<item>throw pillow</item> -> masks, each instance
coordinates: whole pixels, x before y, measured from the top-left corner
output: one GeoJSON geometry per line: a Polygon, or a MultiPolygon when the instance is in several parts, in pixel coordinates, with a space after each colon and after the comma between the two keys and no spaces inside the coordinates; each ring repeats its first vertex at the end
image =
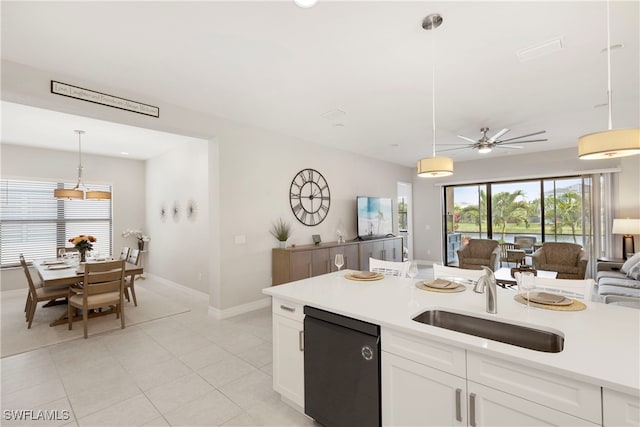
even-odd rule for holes
{"type": "Polygon", "coordinates": [[[628,272],[626,275],[630,278],[636,280],[640,280],[640,263],[636,263],[628,272]]]}
{"type": "Polygon", "coordinates": [[[621,272],[626,274],[632,267],[640,262],[640,252],[639,252],[635,254],[630,258],[621,266],[620,270],[621,272]]]}

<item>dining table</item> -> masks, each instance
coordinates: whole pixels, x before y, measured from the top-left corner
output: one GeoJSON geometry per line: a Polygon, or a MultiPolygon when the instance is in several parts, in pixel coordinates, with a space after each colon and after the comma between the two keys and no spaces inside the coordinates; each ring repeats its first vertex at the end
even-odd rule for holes
{"type": "MultiPolygon", "coordinates": [[[[47,259],[35,260],[33,263],[41,280],[43,287],[59,286],[71,286],[81,282],[84,272],[84,263],[78,263],[68,259],[66,260],[58,258],[59,259],[47,259]]],[[[142,275],[144,271],[142,266],[126,262],[125,265],[125,276],[129,277],[131,281],[134,281],[136,275],[142,275]]],[[[68,321],[66,310],[65,313],[57,319],[50,323],[50,326],[56,326],[62,324],[66,324],[68,321]]],[[[51,301],[44,305],[44,307],[62,304],[66,304],[66,301],[51,301]]],[[[109,312],[93,312],[88,315],[92,317],[109,314],[109,312]]],[[[82,320],[82,316],[74,316],[73,321],[82,320]]],[[[93,261],[89,260],[88,263],[101,261],[93,261]]]]}

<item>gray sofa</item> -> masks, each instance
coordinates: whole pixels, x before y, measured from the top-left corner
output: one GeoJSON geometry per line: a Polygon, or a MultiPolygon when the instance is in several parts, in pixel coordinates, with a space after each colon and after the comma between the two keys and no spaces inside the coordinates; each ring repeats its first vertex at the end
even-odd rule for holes
{"type": "Polygon", "coordinates": [[[610,302],[620,300],[616,297],[624,297],[624,299],[635,298],[640,299],[640,251],[624,263],[612,262],[598,262],[596,279],[598,288],[598,295],[606,302],[610,302]]]}

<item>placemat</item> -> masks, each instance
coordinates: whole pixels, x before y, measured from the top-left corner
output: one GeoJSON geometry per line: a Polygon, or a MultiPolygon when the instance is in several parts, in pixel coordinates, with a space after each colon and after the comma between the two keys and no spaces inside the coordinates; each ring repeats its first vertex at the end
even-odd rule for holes
{"type": "Polygon", "coordinates": [[[345,278],[356,281],[373,281],[380,280],[384,278],[384,275],[380,273],[376,273],[376,274],[370,277],[359,277],[358,274],[368,273],[370,272],[353,272],[345,274],[345,278]]]}
{"type": "MultiPolygon", "coordinates": [[[[532,302],[531,301],[529,305],[532,307],[558,311],[579,311],[584,310],[587,308],[585,304],[577,300],[573,299],[571,304],[562,306],[558,305],[549,305],[532,302]]],[[[514,296],[514,300],[524,305],[527,305],[527,300],[522,296],[518,294],[514,296]]]]}
{"type": "Polygon", "coordinates": [[[432,292],[451,293],[464,292],[462,291],[466,290],[466,286],[462,284],[458,284],[456,287],[450,288],[435,288],[427,286],[424,281],[420,281],[415,284],[416,287],[423,290],[432,292]]]}
{"type": "Polygon", "coordinates": [[[47,266],[48,271],[49,270],[57,270],[70,268],[72,266],[65,264],[54,264],[47,266]]]}

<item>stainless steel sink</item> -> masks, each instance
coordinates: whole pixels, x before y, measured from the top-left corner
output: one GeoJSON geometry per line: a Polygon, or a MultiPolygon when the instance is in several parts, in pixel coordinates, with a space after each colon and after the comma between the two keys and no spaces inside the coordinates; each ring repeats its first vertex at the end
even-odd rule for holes
{"type": "Polygon", "coordinates": [[[422,323],[454,331],[472,335],[521,347],[544,352],[557,353],[562,352],[564,345],[564,337],[548,331],[471,316],[440,310],[429,310],[418,315],[412,320],[422,323]]]}

